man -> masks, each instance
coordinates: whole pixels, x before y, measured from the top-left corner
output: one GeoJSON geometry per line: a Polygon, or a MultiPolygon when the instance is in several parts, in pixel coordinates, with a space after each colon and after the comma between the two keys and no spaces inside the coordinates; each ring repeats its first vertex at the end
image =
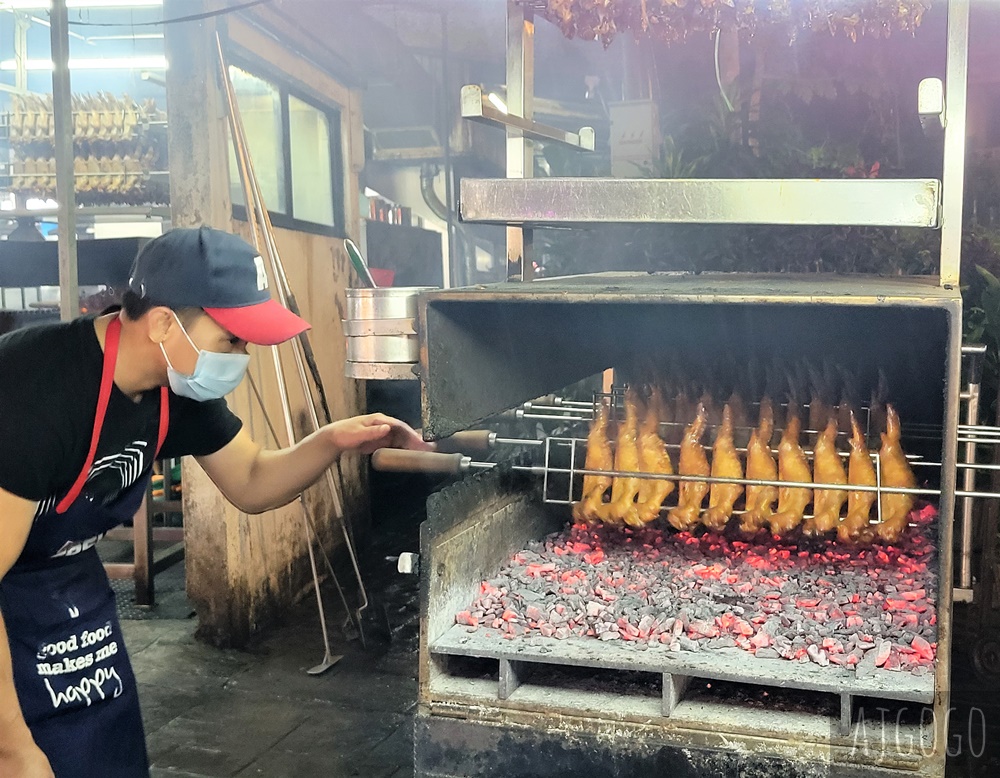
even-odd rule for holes
{"type": "Polygon", "coordinates": [[[148,775],[145,742],[134,680],[116,614],[113,594],[94,546],[103,533],[133,516],[147,487],[154,458],[193,455],[227,498],[244,512],[257,513],[288,503],[323,474],[346,451],[369,453],[379,447],[429,448],[406,424],[378,413],[335,422],[288,449],[267,452],[255,444],[222,398],[238,386],[248,367],[247,344],[273,345],[294,338],[309,326],[270,298],[262,260],[248,243],[224,232],[203,228],[173,230],[149,242],[138,255],[120,312],[17,331],[0,339],[0,774],[4,778],[125,778],[148,775]]]}

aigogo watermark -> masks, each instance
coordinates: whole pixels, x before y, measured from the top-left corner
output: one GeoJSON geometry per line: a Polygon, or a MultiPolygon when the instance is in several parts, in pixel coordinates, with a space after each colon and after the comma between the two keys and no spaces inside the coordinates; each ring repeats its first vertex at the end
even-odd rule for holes
{"type": "Polygon", "coordinates": [[[947,739],[946,753],[951,759],[963,755],[979,759],[987,748],[987,725],[985,712],[976,706],[966,709],[949,708],[946,712],[942,728],[933,708],[925,706],[909,708],[862,707],[856,712],[849,737],[852,756],[871,757],[899,756],[904,757],[931,757],[938,751],[935,742],[939,728],[947,739]]]}

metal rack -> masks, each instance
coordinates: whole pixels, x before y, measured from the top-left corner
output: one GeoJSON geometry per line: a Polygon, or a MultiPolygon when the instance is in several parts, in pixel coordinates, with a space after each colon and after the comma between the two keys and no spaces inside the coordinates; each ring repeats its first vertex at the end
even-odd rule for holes
{"type": "Polygon", "coordinates": [[[533,225],[605,222],[746,223],[750,224],[919,226],[942,229],[939,284],[950,289],[959,283],[964,176],[970,0],[948,0],[947,72],[945,85],[938,79],[924,79],[918,92],[921,121],[944,130],[943,181],[919,179],[830,180],[762,179],[671,180],[578,178],[533,179],[532,136],[558,142],[573,148],[590,150],[584,130],[574,134],[541,125],[533,121],[534,85],[534,16],[541,6],[534,0],[507,0],[507,112],[493,110],[475,85],[463,88],[463,117],[504,126],[507,136],[507,179],[464,180],[460,211],[463,221],[507,224],[508,280],[532,280],[531,229],[533,225]]]}

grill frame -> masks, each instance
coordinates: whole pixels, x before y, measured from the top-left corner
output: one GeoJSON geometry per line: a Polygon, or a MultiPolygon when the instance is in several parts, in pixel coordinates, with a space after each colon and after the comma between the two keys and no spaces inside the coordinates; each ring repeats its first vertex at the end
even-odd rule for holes
{"type": "MultiPolygon", "coordinates": [[[[424,429],[432,438],[446,435],[610,366],[584,359],[575,364],[568,353],[560,364],[548,363],[513,380],[501,380],[522,368],[507,359],[490,369],[469,348],[494,325],[498,340],[516,336],[500,322],[484,322],[482,331],[462,333],[443,311],[448,305],[509,304],[512,319],[522,307],[548,303],[749,305],[817,305],[929,308],[944,311],[946,323],[942,433],[943,441],[938,530],[938,656],[934,676],[934,746],[915,759],[857,759],[850,746],[832,735],[827,739],[795,739],[790,748],[776,743],[774,732],[744,728],[720,733],[715,726],[671,722],[668,716],[648,718],[589,710],[575,712],[534,699],[500,699],[496,682],[486,686],[451,680],[433,650],[434,642],[471,599],[475,588],[525,544],[558,528],[567,515],[542,504],[537,481],[528,475],[497,471],[474,476],[430,499],[427,520],[421,528],[421,623],[418,733],[424,732],[429,740],[416,743],[418,771],[430,754],[438,752],[441,718],[465,720],[474,732],[481,726],[506,728],[531,740],[545,732],[585,739],[613,727],[621,744],[640,738],[668,749],[721,749],[727,753],[751,753],[797,765],[811,764],[839,770],[853,764],[865,774],[943,775],[947,734],[945,730],[950,668],[953,563],[952,550],[961,360],[961,298],[957,290],[943,288],[919,279],[868,279],[855,277],[651,276],[644,274],[601,274],[585,277],[432,292],[421,296],[419,308],[424,429]],[[525,511],[534,529],[530,537],[515,536],[475,515],[485,504],[501,511],[525,511]],[[469,380],[481,390],[469,395],[469,380]],[[455,354],[464,356],[461,368],[455,354]]],[[[507,676],[508,694],[517,686],[517,662],[500,656],[501,676],[507,676]]],[[[534,349],[521,349],[522,363],[538,358],[534,349]]],[[[581,751],[582,767],[593,754],[592,745],[581,751]]]]}

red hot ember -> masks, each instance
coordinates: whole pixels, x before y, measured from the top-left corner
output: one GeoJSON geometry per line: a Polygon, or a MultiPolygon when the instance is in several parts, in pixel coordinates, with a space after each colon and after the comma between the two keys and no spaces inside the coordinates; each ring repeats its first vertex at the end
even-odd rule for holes
{"type": "Polygon", "coordinates": [[[910,516],[918,524],[895,545],[863,547],[841,545],[832,540],[799,540],[798,545],[769,535],[749,541],[729,539],[717,534],[674,533],[655,528],[627,529],[575,524],[522,550],[492,579],[482,583],[479,598],[455,619],[471,631],[483,629],[508,639],[571,638],[624,641],[643,651],[658,643],[673,651],[704,651],[737,646],[759,659],[778,659],[854,668],[859,675],[874,673],[876,668],[925,675],[933,664],[936,647],[936,554],[928,533],[935,512],[929,506],[910,516]]]}

